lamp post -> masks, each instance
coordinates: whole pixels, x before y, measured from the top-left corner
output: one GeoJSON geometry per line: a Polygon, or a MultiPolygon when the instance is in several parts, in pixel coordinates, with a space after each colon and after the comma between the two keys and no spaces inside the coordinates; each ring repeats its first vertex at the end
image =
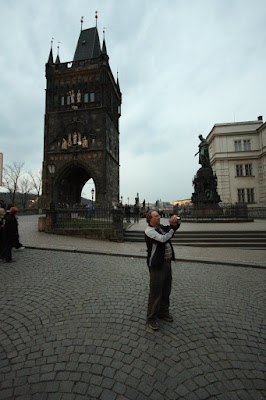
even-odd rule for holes
{"type": "Polygon", "coordinates": [[[48,165],[48,169],[50,174],[51,174],[52,184],[51,199],[50,206],[50,210],[54,210],[55,207],[54,202],[54,176],[56,167],[54,163],[52,163],[48,165]]]}
{"type": "Polygon", "coordinates": [[[94,192],[94,191],[93,187],[91,191],[92,199],[92,208],[93,206],[94,192]]]}

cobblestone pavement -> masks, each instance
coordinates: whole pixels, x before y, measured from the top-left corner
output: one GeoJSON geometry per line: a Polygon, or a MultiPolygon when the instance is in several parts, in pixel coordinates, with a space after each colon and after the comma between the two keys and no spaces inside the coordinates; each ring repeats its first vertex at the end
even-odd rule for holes
{"type": "Polygon", "coordinates": [[[266,398],[264,377],[266,361],[263,322],[265,315],[265,269],[182,263],[174,263],[173,268],[174,285],[171,297],[174,322],[160,322],[161,329],[155,333],[147,327],[145,318],[148,289],[148,272],[144,259],[129,258],[33,250],[28,249],[14,253],[14,263],[0,263],[0,399],[25,400],[29,399],[74,400],[96,399],[107,400],[133,399],[170,400],[226,399],[261,400],[266,398]]]}

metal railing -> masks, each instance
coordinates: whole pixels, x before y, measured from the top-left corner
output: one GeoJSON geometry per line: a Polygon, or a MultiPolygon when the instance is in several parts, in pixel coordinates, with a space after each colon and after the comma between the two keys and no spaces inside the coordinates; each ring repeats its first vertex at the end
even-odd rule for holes
{"type": "Polygon", "coordinates": [[[248,209],[248,214],[249,218],[258,219],[266,219],[266,207],[251,207],[249,208],[248,209]]]}
{"type": "Polygon", "coordinates": [[[194,220],[215,219],[224,220],[224,221],[233,219],[238,220],[246,219],[251,218],[249,215],[247,205],[245,204],[222,204],[216,205],[208,204],[210,205],[190,206],[186,206],[180,207],[178,211],[179,215],[184,219],[189,220],[194,220]]]}
{"type": "Polygon", "coordinates": [[[112,212],[112,208],[91,208],[93,209],[85,208],[55,208],[55,221],[54,228],[75,229],[98,229],[111,228],[113,221],[112,212]]]}

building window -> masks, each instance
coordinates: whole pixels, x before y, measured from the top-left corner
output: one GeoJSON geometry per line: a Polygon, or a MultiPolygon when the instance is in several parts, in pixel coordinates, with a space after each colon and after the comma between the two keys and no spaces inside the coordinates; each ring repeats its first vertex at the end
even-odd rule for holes
{"type": "Polygon", "coordinates": [[[242,151],[242,147],[241,140],[235,140],[234,143],[234,147],[236,152],[242,151]]]}
{"type": "Polygon", "coordinates": [[[252,176],[252,164],[246,164],[245,167],[245,175],[248,176],[252,176]]]}
{"type": "Polygon", "coordinates": [[[64,96],[61,96],[61,106],[64,106],[65,99],[64,96]]]}
{"type": "Polygon", "coordinates": [[[255,197],[254,190],[253,188],[250,188],[246,189],[238,189],[237,193],[238,195],[238,202],[241,203],[246,203],[244,202],[250,203],[254,203],[255,201],[255,197]]]}
{"type": "Polygon", "coordinates": [[[88,93],[85,93],[84,96],[84,102],[87,103],[88,103],[88,93]]]}
{"type": "Polygon", "coordinates": [[[243,189],[238,189],[238,203],[244,203],[245,201],[245,190],[243,189]]]}
{"type": "Polygon", "coordinates": [[[255,199],[254,194],[254,189],[252,188],[253,189],[249,189],[245,190],[247,191],[247,203],[254,203],[255,200],[253,199],[255,199]]]}
{"type": "Polygon", "coordinates": [[[71,97],[69,96],[67,96],[67,105],[70,105],[71,103],[71,97]]]}
{"type": "Polygon", "coordinates": [[[90,93],[90,102],[95,102],[95,93],[91,92],[93,93],[90,93]]]}
{"type": "Polygon", "coordinates": [[[243,168],[242,167],[244,166],[240,165],[236,165],[236,175],[239,176],[243,176],[243,168]]]}
{"type": "Polygon", "coordinates": [[[95,138],[92,138],[92,142],[94,145],[95,141],[95,138]]]}
{"type": "Polygon", "coordinates": [[[250,151],[251,149],[251,141],[249,140],[243,140],[243,147],[244,151],[250,151]]]}

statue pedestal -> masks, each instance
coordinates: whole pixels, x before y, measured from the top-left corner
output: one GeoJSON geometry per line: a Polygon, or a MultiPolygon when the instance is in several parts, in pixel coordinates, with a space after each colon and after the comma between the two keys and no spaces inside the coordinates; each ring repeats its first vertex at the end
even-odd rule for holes
{"type": "Polygon", "coordinates": [[[216,175],[214,175],[211,167],[203,167],[198,170],[196,175],[193,181],[194,188],[194,192],[191,199],[194,205],[195,209],[201,210],[203,209],[215,212],[219,208],[218,204],[221,200],[217,192],[217,180],[216,175]]]}

